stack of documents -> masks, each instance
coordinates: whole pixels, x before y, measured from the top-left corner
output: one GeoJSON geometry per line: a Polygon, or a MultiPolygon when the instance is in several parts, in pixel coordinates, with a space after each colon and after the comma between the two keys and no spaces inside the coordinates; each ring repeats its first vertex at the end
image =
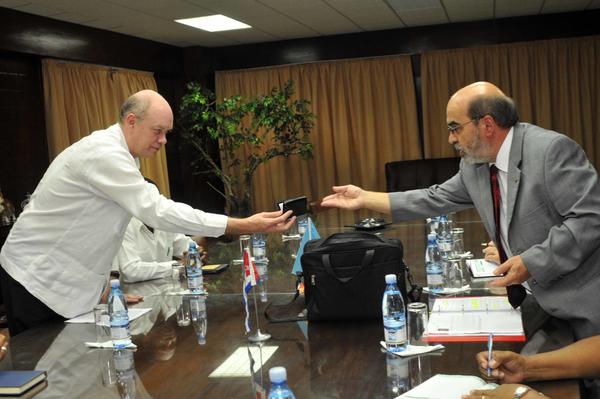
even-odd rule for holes
{"type": "Polygon", "coordinates": [[[506,296],[484,296],[478,297],[437,298],[432,308],[424,341],[431,342],[474,341],[485,341],[490,333],[494,333],[494,339],[500,341],[524,341],[525,339],[520,310],[512,308],[506,296]]]}

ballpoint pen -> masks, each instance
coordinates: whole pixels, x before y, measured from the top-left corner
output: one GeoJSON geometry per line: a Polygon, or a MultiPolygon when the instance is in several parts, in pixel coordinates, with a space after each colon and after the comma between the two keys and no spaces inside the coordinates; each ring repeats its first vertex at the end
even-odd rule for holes
{"type": "Polygon", "coordinates": [[[493,335],[491,332],[488,337],[488,361],[487,374],[489,378],[491,376],[492,370],[490,364],[490,363],[492,359],[493,339],[493,335]]]}

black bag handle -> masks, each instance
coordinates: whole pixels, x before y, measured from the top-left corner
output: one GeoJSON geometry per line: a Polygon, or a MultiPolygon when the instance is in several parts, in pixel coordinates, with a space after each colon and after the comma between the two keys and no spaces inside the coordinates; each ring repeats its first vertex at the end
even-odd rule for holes
{"type": "Polygon", "coordinates": [[[361,240],[374,239],[378,240],[379,242],[386,243],[380,236],[370,233],[366,232],[343,232],[341,233],[335,233],[331,235],[324,240],[319,244],[319,247],[329,244],[331,240],[335,240],[338,236],[343,235],[346,240],[350,236],[361,240]]]}
{"type": "MultiPolygon", "coordinates": [[[[330,258],[330,254],[322,254],[322,262],[325,267],[326,272],[334,278],[343,283],[345,283],[354,277],[347,277],[341,278],[336,276],[331,265],[330,258]]],[[[374,249],[368,249],[365,253],[361,262],[360,269],[358,273],[363,269],[372,263],[375,251],[374,249]]]]}

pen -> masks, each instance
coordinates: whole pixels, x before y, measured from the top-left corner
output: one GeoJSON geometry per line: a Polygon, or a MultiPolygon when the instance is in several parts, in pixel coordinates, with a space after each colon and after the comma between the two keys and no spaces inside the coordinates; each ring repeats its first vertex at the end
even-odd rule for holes
{"type": "Polygon", "coordinates": [[[490,366],[490,363],[492,359],[493,338],[493,334],[491,332],[488,337],[488,364],[487,373],[488,377],[490,377],[492,372],[492,370],[490,366]]]}

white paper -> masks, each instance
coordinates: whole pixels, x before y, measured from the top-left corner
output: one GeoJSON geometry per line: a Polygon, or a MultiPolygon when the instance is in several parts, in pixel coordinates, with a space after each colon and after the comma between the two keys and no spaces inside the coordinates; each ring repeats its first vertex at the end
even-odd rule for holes
{"type": "Polygon", "coordinates": [[[495,384],[488,384],[481,378],[474,376],[437,374],[416,387],[396,398],[409,399],[460,399],[462,395],[469,393],[472,389],[493,389],[498,386],[495,384]]]}
{"type": "Polygon", "coordinates": [[[474,278],[499,277],[499,276],[494,275],[493,271],[498,267],[498,264],[482,259],[468,259],[466,261],[467,265],[471,271],[471,273],[474,278]]]}
{"type": "MultiPolygon", "coordinates": [[[[93,348],[113,348],[113,344],[112,340],[107,340],[109,341],[101,342],[87,342],[83,343],[88,347],[93,348]]],[[[125,348],[132,349],[136,349],[137,347],[135,344],[131,343],[125,348]]]]}
{"type": "Polygon", "coordinates": [[[439,344],[431,346],[427,346],[407,345],[406,351],[398,352],[388,351],[385,341],[380,341],[380,345],[388,352],[401,357],[408,357],[418,355],[435,351],[446,348],[443,345],[439,344]]]}
{"type": "Polygon", "coordinates": [[[524,335],[520,310],[512,308],[506,296],[484,296],[482,297],[442,298],[437,298],[434,303],[427,327],[427,335],[448,335],[452,336],[471,335],[480,335],[492,333],[502,335],[524,335]]]}
{"type": "MultiPolygon", "coordinates": [[[[64,321],[68,323],[91,324],[95,324],[94,315],[93,311],[75,317],[71,319],[64,321]]],[[[151,308],[139,308],[129,308],[128,313],[130,322],[141,316],[146,313],[152,310],[151,308]]],[[[105,325],[108,326],[108,324],[105,325]]]]}

